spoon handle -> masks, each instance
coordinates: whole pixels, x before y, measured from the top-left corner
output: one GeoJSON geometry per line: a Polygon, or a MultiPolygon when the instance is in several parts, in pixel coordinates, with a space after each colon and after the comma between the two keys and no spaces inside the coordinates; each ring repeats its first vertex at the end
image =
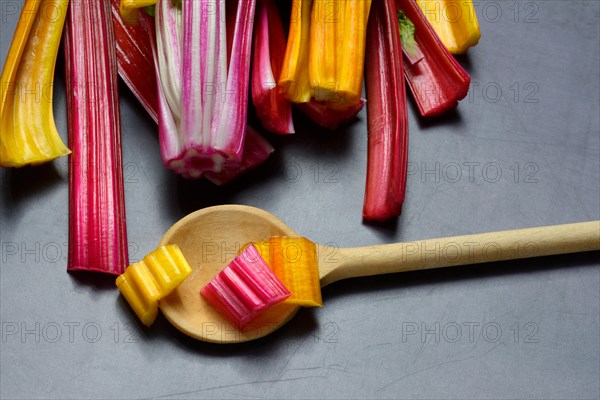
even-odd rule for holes
{"type": "Polygon", "coordinates": [[[551,255],[600,250],[600,220],[570,224],[512,230],[443,238],[374,246],[340,249],[336,255],[320,260],[321,286],[346,278],[446,267],[551,255]]]}

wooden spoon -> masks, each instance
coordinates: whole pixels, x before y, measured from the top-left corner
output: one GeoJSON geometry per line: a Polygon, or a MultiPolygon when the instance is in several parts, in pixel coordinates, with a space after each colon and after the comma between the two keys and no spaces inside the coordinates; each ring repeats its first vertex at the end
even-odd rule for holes
{"type": "MultiPolygon", "coordinates": [[[[161,240],[160,245],[178,244],[191,266],[193,272],[173,293],[160,301],[160,309],[169,321],[182,332],[196,339],[217,343],[230,343],[243,342],[264,336],[277,329],[291,319],[298,310],[297,306],[280,304],[265,313],[242,331],[237,329],[210,306],[199,294],[200,289],[234,258],[238,250],[248,242],[263,240],[273,236],[300,236],[273,215],[261,209],[237,205],[226,205],[202,209],[187,216],[171,227],[161,240]]],[[[600,221],[578,223],[480,234],[365,247],[340,249],[318,245],[320,278],[322,287],[339,280],[347,278],[488,262],[596,250],[600,250],[600,221]]]]}

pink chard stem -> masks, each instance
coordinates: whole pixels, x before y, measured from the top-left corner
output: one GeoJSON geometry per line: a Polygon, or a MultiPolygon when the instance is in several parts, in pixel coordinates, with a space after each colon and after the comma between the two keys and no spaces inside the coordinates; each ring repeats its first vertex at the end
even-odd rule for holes
{"type": "MultiPolygon", "coordinates": [[[[123,21],[119,9],[120,0],[111,0],[112,6],[112,15],[116,48],[119,75],[156,123],[158,120],[158,106],[156,81],[153,70],[153,61],[151,47],[147,29],[141,24],[129,24],[123,21]]],[[[143,12],[140,17],[144,17],[143,12]]]]}
{"type": "Polygon", "coordinates": [[[207,175],[216,176],[231,176],[243,169],[245,149],[250,61],[255,4],[254,0],[241,1],[237,3],[218,1],[185,1],[179,4],[170,0],[159,0],[156,6],[156,38],[152,42],[158,82],[159,122],[159,132],[163,161],[166,167],[187,178],[199,178],[207,175]],[[227,9],[235,4],[235,19],[229,19],[227,9]],[[228,40],[232,50],[228,58],[228,40]]]}
{"type": "Polygon", "coordinates": [[[367,35],[367,62],[366,70],[368,109],[368,158],[367,175],[363,214],[364,220],[381,221],[400,215],[404,199],[407,174],[408,124],[402,50],[394,0],[378,0],[374,3],[367,35]]]}
{"type": "Polygon", "coordinates": [[[117,86],[117,63],[110,2],[106,0],[70,2],[64,42],[66,61],[67,102],[69,142],[72,151],[69,167],[69,215],[69,248],[68,271],[82,270],[117,275],[122,274],[128,264],[128,259],[121,144],[119,100],[117,86]]]}
{"type": "Polygon", "coordinates": [[[254,43],[252,71],[252,98],[256,113],[262,124],[268,131],[278,134],[289,134],[294,133],[291,104],[276,84],[282,68],[287,44],[282,21],[275,0],[257,0],[256,23],[254,35],[254,43]]]}
{"type": "Polygon", "coordinates": [[[471,77],[449,52],[425,16],[415,0],[396,0],[396,6],[414,26],[414,40],[419,50],[416,63],[405,62],[404,67],[406,80],[412,92],[421,115],[427,117],[440,115],[456,107],[459,100],[463,99],[468,93],[471,77]]]}

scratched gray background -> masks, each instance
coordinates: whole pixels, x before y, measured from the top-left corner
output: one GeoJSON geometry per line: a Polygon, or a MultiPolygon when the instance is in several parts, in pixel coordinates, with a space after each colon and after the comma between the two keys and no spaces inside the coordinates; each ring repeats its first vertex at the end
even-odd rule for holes
{"type": "MultiPolygon", "coordinates": [[[[2,265],[0,275],[2,336],[0,398],[450,398],[599,399],[599,253],[562,256],[340,282],[325,289],[323,310],[304,310],[280,331],[259,341],[224,347],[195,341],[179,333],[162,317],[149,329],[141,328],[109,279],[66,274],[68,192],[66,158],[46,167],[0,171],[2,265]]],[[[132,260],[152,250],[167,228],[189,212],[212,204],[239,203],[265,208],[314,241],[354,246],[598,219],[600,215],[599,116],[599,1],[482,1],[476,7],[483,35],[480,44],[460,60],[473,75],[472,91],[456,112],[432,122],[417,119],[414,103],[409,103],[411,167],[404,213],[397,223],[373,227],[360,223],[367,145],[364,112],[355,123],[336,133],[325,132],[299,118],[295,137],[271,138],[278,152],[266,165],[230,187],[219,189],[205,183],[183,181],[161,167],[154,125],[126,88],[121,85],[128,230],[132,260]],[[463,171],[457,179],[456,165],[463,171]]],[[[1,1],[1,57],[4,61],[18,16],[14,11],[22,2],[1,1]]],[[[62,60],[56,71],[55,103],[57,124],[62,135],[67,131],[62,60]]]]}

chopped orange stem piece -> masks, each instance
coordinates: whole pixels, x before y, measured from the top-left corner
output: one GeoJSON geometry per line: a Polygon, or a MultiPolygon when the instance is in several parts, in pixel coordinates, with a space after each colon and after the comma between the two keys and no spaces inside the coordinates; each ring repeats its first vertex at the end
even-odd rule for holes
{"type": "Polygon", "coordinates": [[[272,237],[268,240],[254,243],[258,251],[276,275],[291,293],[290,297],[286,299],[284,303],[310,307],[322,307],[322,303],[316,244],[303,237],[298,238],[292,237],[272,237]]]}

